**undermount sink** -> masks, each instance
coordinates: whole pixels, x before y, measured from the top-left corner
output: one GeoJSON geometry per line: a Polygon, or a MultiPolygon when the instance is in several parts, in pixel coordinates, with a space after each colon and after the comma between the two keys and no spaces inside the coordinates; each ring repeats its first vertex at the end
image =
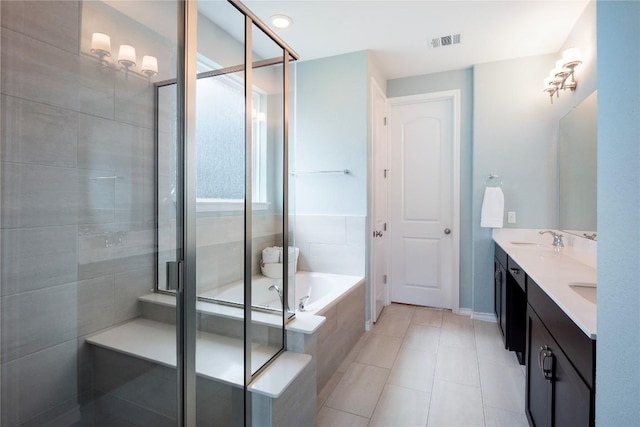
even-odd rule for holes
{"type": "Polygon", "coordinates": [[[593,282],[570,282],[569,287],[575,292],[582,297],[595,304],[597,303],[597,284],[593,282]]]}

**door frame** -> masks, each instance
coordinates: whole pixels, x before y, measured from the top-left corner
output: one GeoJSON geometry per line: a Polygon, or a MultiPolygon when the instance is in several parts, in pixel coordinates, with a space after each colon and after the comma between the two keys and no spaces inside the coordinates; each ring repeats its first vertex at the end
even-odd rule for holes
{"type": "MultiPolygon", "coordinates": [[[[374,92],[379,92],[385,99],[385,108],[384,115],[388,121],[389,111],[389,100],[375,78],[371,76],[370,83],[370,128],[371,142],[369,146],[368,171],[368,181],[370,184],[368,187],[368,213],[367,241],[368,251],[367,256],[368,264],[366,269],[368,273],[370,286],[369,289],[370,294],[369,297],[370,319],[366,326],[368,331],[370,324],[377,321],[375,309],[376,294],[375,271],[375,250],[372,238],[373,233],[375,230],[375,200],[376,188],[374,188],[375,178],[375,173],[374,169],[376,152],[376,145],[374,139],[376,125],[373,121],[375,106],[374,92]]],[[[389,286],[387,286],[384,297],[384,307],[390,304],[389,286]]],[[[390,277],[389,272],[389,240],[388,237],[386,241],[387,257],[387,276],[390,277]]],[[[387,136],[386,152],[388,165],[389,144],[388,135],[388,122],[384,129],[387,136]]],[[[387,198],[387,224],[389,211],[388,196],[387,198]]],[[[388,193],[388,181],[385,181],[387,185],[387,195],[388,193]]]]}
{"type": "MultiPolygon", "coordinates": [[[[452,224],[453,224],[451,236],[452,240],[452,270],[451,274],[452,280],[452,297],[451,305],[453,313],[459,314],[460,310],[460,303],[459,299],[460,289],[460,178],[461,174],[460,165],[460,128],[461,124],[460,115],[461,113],[460,108],[461,91],[459,89],[397,97],[392,98],[388,98],[389,116],[391,121],[391,110],[396,106],[424,103],[445,100],[451,100],[453,108],[452,116],[453,130],[452,128],[453,144],[453,205],[452,224]]],[[[389,277],[393,277],[392,262],[389,265],[389,277]]],[[[393,143],[389,138],[388,142],[390,151],[393,143]]],[[[393,227],[390,227],[389,233],[394,233],[393,227]]],[[[393,256],[390,249],[389,257],[393,256]]],[[[395,173],[392,169],[391,174],[395,173]]],[[[389,223],[393,222],[390,218],[389,223]]]]}

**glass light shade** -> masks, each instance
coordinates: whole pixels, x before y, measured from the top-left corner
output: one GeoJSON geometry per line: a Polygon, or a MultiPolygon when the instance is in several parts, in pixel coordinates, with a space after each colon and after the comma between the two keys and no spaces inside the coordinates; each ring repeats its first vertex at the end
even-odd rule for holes
{"type": "Polygon", "coordinates": [[[141,72],[150,77],[158,74],[158,67],[157,58],[153,56],[144,55],[142,61],[141,72]]]}
{"type": "Polygon", "coordinates": [[[567,49],[563,52],[562,63],[565,68],[573,68],[577,65],[582,63],[580,49],[575,47],[567,49]]]}
{"type": "Polygon", "coordinates": [[[102,33],[92,33],[91,50],[92,53],[104,56],[110,56],[111,54],[110,36],[102,33]]]}
{"type": "Polygon", "coordinates": [[[272,25],[278,28],[288,28],[292,23],[293,22],[291,18],[285,15],[274,15],[270,18],[271,20],[272,25]]]}
{"type": "Polygon", "coordinates": [[[135,47],[128,45],[120,45],[118,58],[118,62],[124,66],[128,68],[136,65],[136,58],[135,47]]]}

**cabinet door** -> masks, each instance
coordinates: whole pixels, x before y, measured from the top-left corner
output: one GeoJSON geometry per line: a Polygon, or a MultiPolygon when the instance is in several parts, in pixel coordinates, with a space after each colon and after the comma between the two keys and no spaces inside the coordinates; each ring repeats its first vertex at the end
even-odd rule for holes
{"type": "Polygon", "coordinates": [[[589,388],[580,376],[576,370],[562,351],[554,351],[555,360],[554,389],[553,401],[554,411],[554,426],[590,427],[590,422],[595,418],[591,416],[591,409],[593,408],[592,395],[589,388]]]}
{"type": "Polygon", "coordinates": [[[494,310],[498,324],[500,324],[500,318],[501,296],[500,278],[501,276],[499,260],[496,257],[494,260],[494,310]]]}
{"type": "Polygon", "coordinates": [[[527,416],[532,427],[550,427],[552,424],[552,403],[553,383],[549,378],[545,378],[542,363],[546,363],[546,368],[551,370],[551,375],[553,375],[553,356],[549,356],[545,352],[551,339],[547,330],[535,313],[529,306],[527,312],[527,345],[526,366],[527,370],[526,393],[526,408],[527,416]],[[543,355],[545,358],[543,362],[543,355]]]}
{"type": "Polygon", "coordinates": [[[507,331],[508,326],[507,307],[508,303],[507,294],[507,278],[506,269],[500,264],[498,264],[500,273],[500,293],[501,297],[500,310],[500,327],[503,333],[505,348],[509,350],[509,345],[507,331]]]}

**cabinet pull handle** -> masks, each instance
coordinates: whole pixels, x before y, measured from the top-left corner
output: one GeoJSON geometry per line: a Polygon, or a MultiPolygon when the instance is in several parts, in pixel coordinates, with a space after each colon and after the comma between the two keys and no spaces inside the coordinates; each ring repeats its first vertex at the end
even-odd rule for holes
{"type": "Polygon", "coordinates": [[[510,272],[515,275],[518,275],[520,273],[520,269],[516,268],[509,268],[510,272]]]}
{"type": "Polygon", "coordinates": [[[542,372],[544,377],[547,381],[552,382],[553,378],[553,353],[546,344],[540,348],[540,351],[538,357],[539,368],[540,368],[542,372]]]}

